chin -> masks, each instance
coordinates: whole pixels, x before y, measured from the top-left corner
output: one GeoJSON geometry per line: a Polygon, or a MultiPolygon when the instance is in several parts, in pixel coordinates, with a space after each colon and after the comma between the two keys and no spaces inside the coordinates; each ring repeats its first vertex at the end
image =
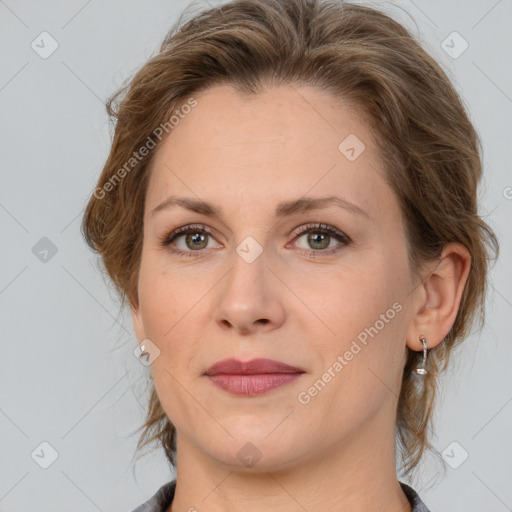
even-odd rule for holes
{"type": "Polygon", "coordinates": [[[233,450],[234,443],[224,451],[219,451],[211,452],[210,456],[215,459],[217,463],[224,465],[228,470],[240,473],[254,474],[272,472],[293,467],[297,458],[293,453],[280,443],[281,449],[278,448],[275,443],[265,445],[262,443],[248,441],[240,443],[240,448],[233,450]]]}

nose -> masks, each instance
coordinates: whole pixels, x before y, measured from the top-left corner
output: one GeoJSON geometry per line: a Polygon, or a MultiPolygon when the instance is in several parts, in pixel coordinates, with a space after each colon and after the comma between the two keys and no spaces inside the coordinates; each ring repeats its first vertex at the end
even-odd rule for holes
{"type": "Polygon", "coordinates": [[[282,285],[269,267],[265,251],[263,251],[255,260],[250,263],[245,260],[237,253],[233,252],[231,269],[224,280],[222,285],[217,288],[218,300],[215,315],[215,320],[222,330],[235,332],[246,335],[260,331],[267,332],[278,328],[283,324],[285,317],[285,309],[281,294],[283,293],[282,285]]]}

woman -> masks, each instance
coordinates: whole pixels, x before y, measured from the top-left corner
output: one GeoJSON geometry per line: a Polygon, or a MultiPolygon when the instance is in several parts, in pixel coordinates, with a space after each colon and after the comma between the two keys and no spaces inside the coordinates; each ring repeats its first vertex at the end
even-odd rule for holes
{"type": "Polygon", "coordinates": [[[417,492],[396,477],[410,474],[430,446],[428,437],[437,376],[446,366],[451,350],[466,338],[475,317],[483,311],[489,255],[499,247],[493,232],[477,214],[477,185],[482,173],[478,138],[456,92],[443,72],[402,26],[377,10],[336,1],[292,0],[239,0],[207,11],[173,29],[157,54],[108,102],[109,111],[117,120],[111,152],[84,216],[83,231],[89,245],[100,254],[108,273],[131,310],[140,359],[151,366],[153,386],[140,447],[158,439],[177,475],[137,511],[202,511],[335,510],[428,511],[417,492]]]}

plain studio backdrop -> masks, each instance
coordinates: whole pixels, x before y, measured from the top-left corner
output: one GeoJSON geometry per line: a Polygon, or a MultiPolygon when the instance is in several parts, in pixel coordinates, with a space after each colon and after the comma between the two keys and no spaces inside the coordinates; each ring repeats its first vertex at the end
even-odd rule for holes
{"type": "MultiPolygon", "coordinates": [[[[156,51],[166,33],[189,2],[180,0],[120,1],[56,1],[0,0],[0,27],[1,49],[0,87],[1,165],[0,214],[2,249],[0,273],[1,340],[0,453],[0,511],[131,511],[173,477],[161,450],[134,462],[135,430],[143,421],[145,409],[144,382],[149,370],[132,355],[137,345],[129,315],[120,313],[116,297],[99,272],[96,257],[88,250],[80,234],[81,215],[107,156],[111,139],[104,101],[156,51]]],[[[433,512],[512,511],[511,460],[512,389],[510,319],[512,315],[511,229],[512,209],[511,141],[512,75],[509,56],[512,45],[512,4],[510,0],[449,1],[406,0],[389,3],[374,2],[408,27],[443,66],[460,93],[483,140],[484,180],[480,193],[481,213],[495,230],[501,243],[501,258],[492,271],[487,303],[488,313],[485,330],[473,336],[454,353],[452,368],[442,381],[442,401],[436,410],[437,435],[433,442],[448,463],[445,477],[427,459],[412,484],[433,512]]],[[[220,3],[197,0],[197,10],[220,3]]]]}

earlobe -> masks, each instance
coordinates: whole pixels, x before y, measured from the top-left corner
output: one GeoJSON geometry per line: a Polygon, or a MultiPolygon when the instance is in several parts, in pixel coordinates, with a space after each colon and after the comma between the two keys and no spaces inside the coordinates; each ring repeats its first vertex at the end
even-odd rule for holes
{"type": "Polygon", "coordinates": [[[465,287],[468,279],[472,257],[463,245],[454,242],[446,245],[439,258],[432,265],[423,281],[421,292],[421,302],[407,335],[407,345],[413,350],[422,350],[422,344],[419,338],[421,334],[427,337],[429,350],[433,348],[443,341],[448,334],[455,321],[465,287]]]}

